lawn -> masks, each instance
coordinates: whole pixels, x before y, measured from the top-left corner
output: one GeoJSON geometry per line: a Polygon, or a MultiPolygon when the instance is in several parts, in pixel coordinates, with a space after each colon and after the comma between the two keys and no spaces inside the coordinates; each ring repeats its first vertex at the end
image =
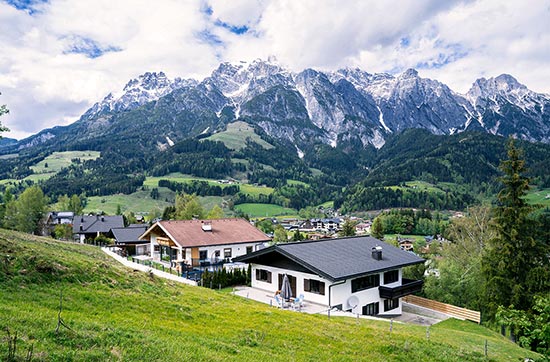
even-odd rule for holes
{"type": "Polygon", "coordinates": [[[287,208],[277,205],[270,204],[250,203],[245,203],[243,204],[235,205],[235,209],[239,210],[251,217],[264,217],[285,216],[289,216],[296,215],[297,211],[293,209],[287,208]]]}
{"type": "Polygon", "coordinates": [[[22,360],[32,348],[32,361],[337,361],[515,361],[541,357],[518,347],[496,333],[470,322],[450,320],[431,327],[428,339],[425,327],[395,323],[391,332],[387,321],[347,318],[339,318],[285,311],[223,292],[179,284],[125,268],[93,246],[59,242],[0,229],[0,253],[2,260],[0,279],[0,359],[8,360],[8,329],[12,337],[17,334],[16,360],[22,360]],[[484,347],[487,340],[488,357],[484,357],[484,347]],[[56,331],[60,319],[65,323],[56,331]]]}
{"type": "Polygon", "coordinates": [[[238,121],[227,125],[227,129],[225,131],[214,134],[206,139],[213,141],[220,141],[224,143],[227,148],[234,150],[240,150],[245,147],[248,139],[260,145],[265,149],[270,149],[274,147],[267,142],[261,139],[259,135],[255,133],[254,129],[246,122],[238,121]]]}

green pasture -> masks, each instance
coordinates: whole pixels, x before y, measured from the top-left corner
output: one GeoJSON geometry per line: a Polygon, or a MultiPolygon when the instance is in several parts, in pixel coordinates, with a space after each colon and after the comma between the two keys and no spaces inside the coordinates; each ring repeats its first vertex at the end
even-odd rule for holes
{"type": "Polygon", "coordinates": [[[550,207],[550,188],[542,189],[538,189],[534,188],[529,191],[530,192],[526,195],[525,199],[529,204],[536,205],[540,205],[546,207],[550,207]]]}
{"type": "Polygon", "coordinates": [[[270,149],[274,147],[267,142],[261,139],[259,135],[255,133],[254,129],[246,122],[238,121],[227,125],[227,129],[225,131],[214,134],[206,139],[213,141],[220,141],[224,143],[227,148],[234,150],[240,150],[246,146],[247,139],[249,139],[253,142],[257,143],[265,149],[270,149]]]}
{"type": "Polygon", "coordinates": [[[297,211],[293,209],[271,204],[249,203],[245,203],[243,204],[235,205],[235,209],[236,209],[252,217],[265,217],[288,216],[293,216],[297,215],[297,211]]]}
{"type": "Polygon", "coordinates": [[[471,322],[450,319],[428,328],[421,326],[393,323],[391,330],[389,321],[307,314],[279,309],[228,293],[178,283],[123,266],[96,247],[65,242],[8,231],[0,230],[0,255],[10,255],[3,259],[0,282],[0,359],[8,361],[299,361],[451,361],[523,361],[527,358],[541,361],[543,357],[519,347],[497,333],[471,322]],[[16,345],[15,353],[11,347],[13,340],[16,345]]]}

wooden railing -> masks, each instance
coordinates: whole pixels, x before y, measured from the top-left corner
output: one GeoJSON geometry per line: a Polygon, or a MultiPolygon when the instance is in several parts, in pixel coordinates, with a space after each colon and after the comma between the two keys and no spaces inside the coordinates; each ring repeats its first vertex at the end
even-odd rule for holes
{"type": "Polygon", "coordinates": [[[453,317],[473,321],[479,324],[481,320],[481,313],[478,311],[471,310],[444,303],[412,295],[409,295],[402,298],[403,301],[412,304],[430,309],[447,314],[453,317]]]}

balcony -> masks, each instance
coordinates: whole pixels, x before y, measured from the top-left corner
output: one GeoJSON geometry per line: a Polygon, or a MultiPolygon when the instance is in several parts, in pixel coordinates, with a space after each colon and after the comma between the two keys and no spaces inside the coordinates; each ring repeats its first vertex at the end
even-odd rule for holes
{"type": "Polygon", "coordinates": [[[380,286],[379,289],[380,297],[387,299],[394,299],[398,298],[421,291],[423,284],[423,280],[416,280],[402,278],[402,285],[394,287],[380,286]]]}

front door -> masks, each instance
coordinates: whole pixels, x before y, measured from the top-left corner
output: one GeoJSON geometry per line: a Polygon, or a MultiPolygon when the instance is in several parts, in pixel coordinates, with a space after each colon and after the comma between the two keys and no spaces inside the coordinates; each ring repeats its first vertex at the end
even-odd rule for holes
{"type": "MultiPolygon", "coordinates": [[[[297,297],[296,292],[296,287],[297,281],[296,277],[287,274],[290,284],[292,292],[292,296],[295,297],[297,297]]],[[[284,274],[279,273],[278,278],[278,289],[281,290],[282,288],[282,286],[284,274]]]]}

